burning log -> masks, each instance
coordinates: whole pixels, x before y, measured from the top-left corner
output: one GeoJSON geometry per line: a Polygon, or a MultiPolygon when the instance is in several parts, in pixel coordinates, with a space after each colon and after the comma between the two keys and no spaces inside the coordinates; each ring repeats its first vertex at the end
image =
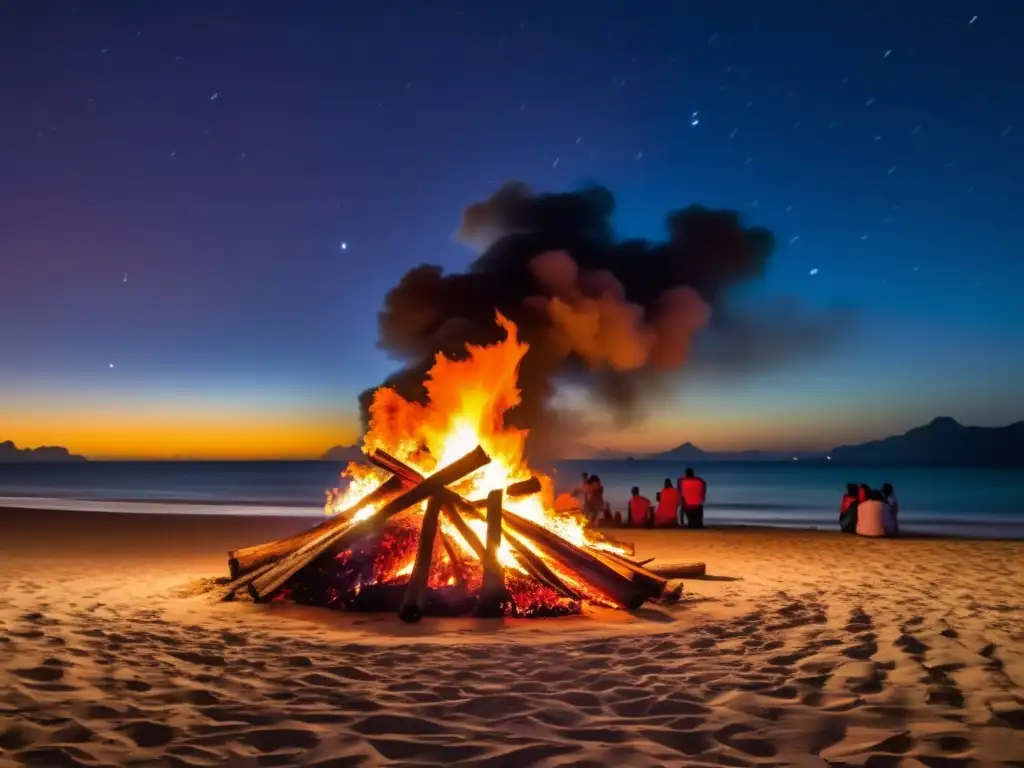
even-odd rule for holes
{"type": "Polygon", "coordinates": [[[438,527],[438,521],[441,505],[437,497],[431,496],[422,523],[417,553],[402,605],[399,611],[399,618],[408,623],[416,623],[422,619],[424,605],[438,527]]]}
{"type": "MultiPolygon", "coordinates": [[[[518,498],[538,493],[543,489],[539,479],[535,477],[530,477],[528,479],[511,484],[504,489],[504,496],[511,498],[518,498]]],[[[469,503],[476,508],[483,508],[488,506],[488,498],[469,501],[469,503]]]]}
{"type": "MultiPolygon", "coordinates": [[[[507,530],[502,530],[505,540],[516,555],[519,562],[532,577],[542,584],[552,589],[563,597],[578,601],[581,597],[570,588],[533,552],[507,530]]],[[[445,501],[445,512],[462,537],[482,562],[485,556],[485,547],[457,510],[461,510],[479,519],[481,515],[468,501],[448,489],[438,493],[445,501]]]]}
{"type": "MultiPolygon", "coordinates": [[[[531,550],[517,537],[510,532],[503,518],[503,531],[505,539],[516,555],[521,565],[539,582],[553,589],[564,597],[579,601],[580,595],[572,589],[535,553],[531,550]]],[[[480,514],[473,504],[455,492],[445,488],[437,493],[447,505],[450,519],[479,558],[483,560],[485,552],[477,537],[460,517],[458,510],[480,519],[480,514]]],[[[408,484],[419,482],[422,477],[420,473],[384,451],[377,448],[370,457],[371,462],[401,478],[408,484]]]]}
{"type": "Polygon", "coordinates": [[[459,581],[463,582],[463,561],[456,551],[449,537],[442,530],[440,533],[440,539],[448,559],[459,581]]]}
{"type": "MultiPolygon", "coordinates": [[[[480,541],[477,535],[466,523],[461,516],[451,504],[445,501],[443,509],[447,517],[456,529],[462,538],[473,551],[476,556],[482,560],[485,554],[485,547],[480,541]]],[[[443,496],[439,492],[438,496],[443,496]]]]}
{"type": "Polygon", "coordinates": [[[327,531],[335,530],[340,526],[348,524],[352,515],[369,505],[378,503],[401,492],[405,485],[400,478],[391,477],[361,499],[339,514],[328,518],[319,524],[292,537],[243,548],[229,552],[229,566],[231,579],[235,580],[295,551],[327,531]]]}
{"type": "Polygon", "coordinates": [[[371,518],[338,530],[327,530],[288,556],[278,561],[275,566],[248,585],[249,591],[255,601],[264,600],[288,581],[293,575],[332,547],[340,548],[350,542],[379,530],[389,518],[421,502],[446,486],[470,474],[491,461],[480,446],[473,451],[417,483],[376,512],[371,518]]]}
{"type": "Polygon", "coordinates": [[[644,589],[587,550],[579,548],[537,524],[510,513],[505,516],[508,526],[516,533],[528,539],[550,559],[574,572],[612,602],[629,610],[637,610],[649,596],[644,589]]]}
{"type": "Polygon", "coordinates": [[[542,489],[541,481],[536,477],[530,477],[528,479],[514,483],[506,487],[504,491],[504,495],[510,498],[515,498],[540,493],[542,489]]]}
{"type": "Polygon", "coordinates": [[[625,571],[630,574],[634,582],[643,585],[649,592],[651,599],[660,599],[665,592],[668,582],[668,578],[651,571],[639,564],[613,552],[594,549],[592,553],[612,565],[618,565],[620,572],[625,571]]]}
{"type": "MultiPolygon", "coordinates": [[[[587,551],[579,548],[543,527],[505,510],[503,522],[512,532],[532,542],[547,557],[591,585],[601,594],[613,603],[631,610],[638,609],[649,596],[649,588],[639,585],[587,551]]],[[[369,457],[372,462],[404,478],[407,483],[417,482],[421,475],[398,459],[379,449],[369,457]]],[[[472,514],[479,515],[473,505],[448,488],[439,492],[443,499],[472,514]]]]}
{"type": "Polygon", "coordinates": [[[487,522],[486,548],[483,560],[483,581],[479,609],[481,616],[496,617],[502,614],[502,603],[505,598],[504,570],[499,560],[498,552],[502,534],[503,492],[499,489],[491,492],[487,498],[487,522]]]}

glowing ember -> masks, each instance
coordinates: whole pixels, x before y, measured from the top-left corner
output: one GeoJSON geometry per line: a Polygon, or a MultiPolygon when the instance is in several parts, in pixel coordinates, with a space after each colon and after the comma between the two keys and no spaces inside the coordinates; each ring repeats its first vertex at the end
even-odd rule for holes
{"type": "MultiPolygon", "coordinates": [[[[622,553],[626,551],[587,529],[585,519],[579,510],[555,510],[552,481],[530,469],[523,456],[527,432],[506,425],[504,416],[521,401],[517,381],[520,364],[529,346],[518,338],[516,325],[498,313],[495,320],[507,334],[504,340],[489,346],[468,346],[465,359],[453,360],[438,354],[425,382],[428,402],[424,405],[408,401],[386,386],[376,391],[370,411],[370,424],[361,449],[369,455],[379,448],[425,476],[455,461],[479,445],[492,461],[453,486],[452,490],[469,499],[484,498],[490,492],[536,476],[541,481],[542,493],[520,498],[505,497],[505,509],[544,528],[576,546],[622,553]]],[[[447,519],[441,517],[441,537],[451,543],[453,552],[434,558],[431,586],[453,587],[464,581],[479,581],[481,567],[476,553],[447,519]]],[[[552,589],[532,582],[509,542],[501,540],[497,557],[509,574],[509,592],[515,602],[552,608],[564,601],[552,589]]],[[[350,508],[389,478],[388,472],[371,465],[351,463],[342,474],[348,484],[344,491],[330,490],[325,511],[332,516],[350,508]]],[[[382,537],[383,547],[373,567],[375,581],[395,583],[407,580],[413,568],[416,545],[409,536],[382,537]]],[[[547,557],[542,549],[526,538],[522,543],[570,586],[595,601],[603,598],[547,557]]],[[[371,519],[387,500],[382,500],[359,508],[352,516],[354,521],[371,519]]],[[[480,518],[465,521],[482,542],[486,537],[486,523],[480,518]]],[[[409,512],[421,519],[426,503],[409,512]]]]}

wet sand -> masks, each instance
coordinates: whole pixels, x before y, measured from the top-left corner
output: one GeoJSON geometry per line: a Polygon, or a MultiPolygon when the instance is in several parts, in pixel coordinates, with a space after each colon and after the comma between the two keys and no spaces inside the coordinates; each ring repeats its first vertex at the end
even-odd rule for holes
{"type": "Polygon", "coordinates": [[[641,557],[708,563],[708,579],[687,581],[683,601],[671,609],[645,608],[633,615],[605,610],[567,619],[521,621],[428,620],[412,628],[389,616],[352,615],[280,604],[215,603],[202,587],[226,572],[225,550],[298,531],[308,523],[299,519],[0,510],[0,766],[355,766],[406,765],[569,766],[828,765],[913,766],[1024,765],[1024,542],[923,539],[872,541],[821,532],[754,529],[625,533],[641,557]]]}

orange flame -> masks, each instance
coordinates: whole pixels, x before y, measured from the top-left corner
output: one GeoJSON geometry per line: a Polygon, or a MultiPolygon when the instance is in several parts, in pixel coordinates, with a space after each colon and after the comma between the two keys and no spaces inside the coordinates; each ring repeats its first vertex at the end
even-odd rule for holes
{"type": "MultiPolygon", "coordinates": [[[[465,359],[453,360],[438,353],[426,379],[427,404],[412,403],[387,386],[376,390],[370,412],[370,424],[361,449],[369,455],[376,449],[384,450],[425,475],[460,458],[479,444],[493,461],[452,487],[468,499],[482,498],[491,491],[537,475],[541,482],[542,493],[518,499],[506,498],[504,508],[555,533],[576,545],[623,551],[588,532],[580,510],[555,510],[552,480],[531,470],[523,456],[527,432],[505,424],[505,415],[521,401],[517,382],[520,363],[530,347],[518,338],[517,326],[498,312],[495,321],[506,333],[505,339],[489,346],[468,345],[465,359]]],[[[342,474],[350,483],[344,492],[330,491],[326,511],[332,515],[347,511],[357,520],[371,517],[377,509],[373,504],[354,511],[349,508],[388,478],[388,473],[376,467],[352,463],[342,474]]],[[[452,526],[442,519],[442,530],[468,559],[475,560],[475,554],[452,526]]],[[[502,540],[498,557],[506,567],[523,571],[510,547],[502,540]]],[[[482,520],[465,521],[483,541],[486,527],[482,520]]],[[[411,569],[411,564],[401,564],[400,572],[411,569]]]]}

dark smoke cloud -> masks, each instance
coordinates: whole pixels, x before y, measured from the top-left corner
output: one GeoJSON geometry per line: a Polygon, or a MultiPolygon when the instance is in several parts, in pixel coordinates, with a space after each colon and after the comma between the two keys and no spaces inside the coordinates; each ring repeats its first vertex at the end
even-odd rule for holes
{"type": "Polygon", "coordinates": [[[686,371],[725,376],[743,376],[766,372],[786,366],[802,359],[810,359],[829,352],[857,318],[853,308],[839,308],[813,313],[801,307],[795,299],[779,299],[766,305],[739,309],[728,307],[719,312],[706,333],[701,334],[686,371]]]}
{"type": "MultiPolygon", "coordinates": [[[[715,370],[748,372],[815,347],[823,333],[809,339],[804,321],[788,315],[750,318],[725,312],[728,289],[762,275],[774,246],[774,237],[767,229],[743,227],[737,212],[692,206],[667,216],[667,240],[658,244],[640,240],[616,241],[610,223],[615,201],[608,190],[598,186],[561,194],[533,194],[525,185],[514,183],[502,187],[492,198],[466,208],[457,237],[482,251],[465,273],[445,274],[440,266],[422,265],[410,270],[387,295],[379,319],[379,346],[405,365],[384,382],[411,400],[424,401],[423,381],[436,353],[464,356],[466,344],[494,343],[503,335],[494,322],[496,309],[514,321],[530,347],[519,374],[523,401],[510,417],[514,424],[531,429],[531,449],[535,454],[553,446],[555,435],[565,435],[569,428],[548,406],[557,381],[570,380],[585,386],[624,419],[642,411],[643,394],[686,365],[692,355],[715,370]],[[711,344],[699,343],[706,334],[711,344]]],[[[369,390],[360,395],[365,420],[374,390],[369,390]]]]}

